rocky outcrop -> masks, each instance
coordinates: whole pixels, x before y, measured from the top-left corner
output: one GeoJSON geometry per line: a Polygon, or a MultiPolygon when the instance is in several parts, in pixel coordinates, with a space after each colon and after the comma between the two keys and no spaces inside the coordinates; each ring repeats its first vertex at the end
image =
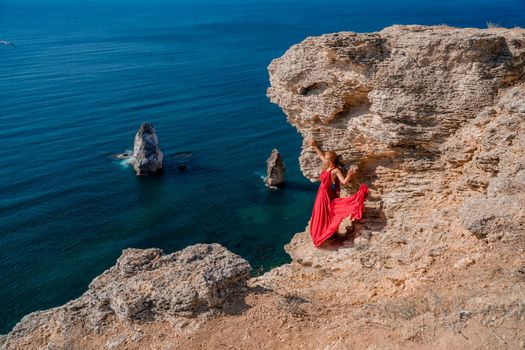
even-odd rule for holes
{"type": "MultiPolygon", "coordinates": [[[[525,281],[518,272],[525,263],[525,66],[525,30],[519,28],[461,29],[444,26],[393,26],[376,33],[361,34],[346,32],[309,37],[272,62],[269,67],[270,79],[269,98],[283,109],[288,120],[304,138],[299,161],[303,175],[316,180],[322,165],[306,140],[314,137],[324,150],[334,150],[346,160],[359,165],[356,181],[345,190],[351,193],[359,182],[366,182],[370,188],[364,219],[357,223],[343,246],[336,250],[321,250],[313,248],[308,231],[297,234],[286,247],[294,262],[291,267],[262,277],[257,283],[275,290],[295,290],[304,299],[340,298],[353,305],[366,301],[368,307],[346,308],[355,330],[361,321],[364,335],[372,322],[375,329],[404,329],[400,334],[389,333],[400,342],[427,344],[442,348],[474,347],[507,347],[524,345],[523,327],[516,327],[502,338],[502,329],[521,322],[525,316],[523,296],[525,281]],[[440,330],[417,329],[417,324],[444,324],[452,332],[439,339],[432,335],[440,330]],[[311,270],[323,270],[327,278],[290,278],[293,273],[307,274],[311,270]],[[480,342],[472,337],[481,333],[493,334],[480,342]]],[[[333,308],[341,305],[327,301],[333,308]]]]}
{"type": "Polygon", "coordinates": [[[162,168],[163,154],[159,147],[158,138],[155,129],[151,123],[142,123],[141,126],[135,136],[134,143],[133,153],[131,157],[131,163],[137,175],[144,175],[158,173],[162,168]]]}
{"type": "MultiPolygon", "coordinates": [[[[318,140],[323,149],[337,151],[345,160],[360,163],[359,179],[370,183],[372,188],[368,211],[368,225],[380,229],[387,224],[411,231],[435,229],[434,225],[459,220],[479,238],[496,231],[518,232],[525,227],[523,214],[525,181],[522,172],[524,166],[525,31],[521,29],[460,29],[448,27],[393,26],[376,33],[362,34],[347,32],[311,37],[292,47],[281,57],[273,61],[269,67],[271,85],[267,95],[284,110],[288,118],[306,140],[313,137],[318,140]]],[[[305,141],[300,158],[301,169],[308,178],[317,179],[320,163],[314,152],[305,141]]]]}
{"type": "Polygon", "coordinates": [[[235,298],[241,297],[251,270],[249,263],[218,244],[196,244],[176,253],[165,254],[159,249],[125,249],[116,264],[92,281],[87,292],[80,297],[60,307],[44,311],[34,312],[24,317],[4,339],[6,349],[26,349],[52,345],[62,348],[74,345],[76,341],[80,341],[81,334],[100,334],[120,321],[126,324],[156,322],[167,322],[176,328],[200,321],[227,309],[229,303],[235,302],[235,298]],[[44,339],[36,340],[39,335],[44,339]]]}
{"type": "Polygon", "coordinates": [[[273,149],[271,154],[267,161],[267,172],[266,183],[270,186],[282,186],[285,181],[285,165],[282,159],[281,155],[277,149],[273,149]]]}

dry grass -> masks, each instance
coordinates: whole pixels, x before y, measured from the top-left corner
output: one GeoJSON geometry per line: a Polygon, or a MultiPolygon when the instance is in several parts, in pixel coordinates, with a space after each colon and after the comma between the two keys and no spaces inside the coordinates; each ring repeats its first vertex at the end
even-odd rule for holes
{"type": "Polygon", "coordinates": [[[430,311],[431,309],[427,298],[411,297],[409,298],[405,298],[397,299],[382,303],[379,308],[384,315],[388,318],[392,320],[410,320],[420,315],[430,311]]]}
{"type": "Polygon", "coordinates": [[[429,313],[436,317],[460,319],[460,313],[466,306],[467,296],[445,296],[443,291],[428,290],[424,293],[402,298],[389,300],[375,306],[388,318],[394,320],[398,319],[410,320],[423,314],[429,313]]]}
{"type": "Polygon", "coordinates": [[[445,23],[442,23],[435,26],[436,27],[443,29],[449,29],[454,28],[445,23]]]}
{"type": "Polygon", "coordinates": [[[309,302],[305,299],[296,294],[288,293],[283,295],[278,305],[281,309],[287,312],[296,317],[304,317],[308,314],[305,309],[301,307],[301,305],[309,302]]]}
{"type": "Polygon", "coordinates": [[[525,323],[525,303],[521,300],[515,300],[510,303],[498,305],[488,305],[481,313],[481,324],[488,326],[497,327],[502,325],[505,321],[510,319],[518,321],[521,325],[525,323]]]}
{"type": "Polygon", "coordinates": [[[499,23],[495,23],[491,21],[487,21],[486,24],[488,29],[495,29],[502,28],[500,24],[499,23]]]}

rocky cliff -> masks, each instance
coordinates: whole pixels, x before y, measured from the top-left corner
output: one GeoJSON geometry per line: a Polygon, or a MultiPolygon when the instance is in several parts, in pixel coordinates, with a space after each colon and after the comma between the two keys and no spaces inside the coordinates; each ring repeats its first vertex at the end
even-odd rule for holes
{"type": "MultiPolygon", "coordinates": [[[[460,29],[448,27],[392,26],[377,33],[361,34],[347,32],[311,37],[292,47],[269,66],[271,87],[267,90],[271,101],[278,104],[305,140],[300,158],[301,169],[307,178],[316,179],[321,163],[306,142],[309,138],[316,138],[324,149],[337,151],[345,159],[360,166],[358,181],[366,182],[371,188],[366,217],[357,227],[349,244],[354,249],[340,249],[335,253],[312,249],[307,232],[296,235],[286,249],[295,261],[305,265],[354,272],[360,282],[351,282],[356,288],[361,282],[367,285],[361,291],[380,304],[390,302],[384,296],[403,295],[407,315],[396,315],[403,320],[418,319],[421,329],[408,332],[408,339],[423,341],[431,327],[433,335],[440,323],[449,322],[449,328],[461,334],[462,312],[479,317],[495,318],[500,325],[506,317],[514,327],[524,320],[525,212],[525,33],[523,29],[460,29]],[[456,306],[434,305],[442,298],[454,299],[456,306]],[[416,306],[419,297],[424,305],[416,306]]],[[[496,346],[509,345],[490,327],[485,330],[496,346]]],[[[523,343],[523,327],[509,328],[513,333],[523,343]]],[[[378,323],[384,324],[384,316],[378,315],[378,323]]]]}
{"type": "MultiPolygon", "coordinates": [[[[360,163],[360,179],[372,185],[374,195],[370,205],[368,225],[421,233],[437,229],[436,225],[460,224],[480,238],[503,232],[509,237],[523,231],[524,178],[523,135],[525,104],[525,54],[524,33],[523,29],[459,29],[447,27],[393,26],[372,34],[338,33],[309,38],[291,48],[280,58],[273,61],[269,68],[271,85],[267,95],[284,110],[290,123],[307,139],[312,137],[320,140],[323,148],[338,151],[347,161],[360,163]]],[[[299,162],[306,177],[316,178],[320,162],[305,142],[299,162]]]]}
{"type": "MultiPolygon", "coordinates": [[[[289,121],[305,139],[314,137],[324,149],[339,152],[346,161],[360,165],[356,181],[345,190],[350,193],[360,181],[371,187],[364,219],[351,230],[348,240],[338,250],[314,250],[307,231],[297,234],[285,248],[294,261],[248,281],[247,287],[243,287],[247,265],[220,250],[228,263],[217,264],[217,260],[184,259],[177,272],[198,264],[206,277],[231,265],[239,267],[210,280],[233,279],[236,291],[217,304],[216,298],[174,293],[195,278],[171,279],[151,261],[166,260],[157,250],[151,250],[129,268],[124,257],[107,273],[96,279],[89,288],[89,308],[73,303],[61,307],[54,318],[47,317],[50,310],[29,315],[0,341],[7,348],[128,348],[291,349],[404,348],[484,348],[491,349],[524,348],[525,340],[525,29],[460,29],[443,26],[393,26],[376,33],[361,34],[345,32],[307,38],[270,64],[269,98],[283,109],[289,121]],[[92,315],[108,314],[104,326],[96,330],[87,326],[92,315]],[[80,319],[72,316],[79,310],[89,310],[80,319]],[[136,269],[142,271],[139,278],[132,274],[136,269]],[[80,325],[68,332],[70,323],[80,325]],[[117,289],[111,280],[120,281],[117,289]]],[[[299,161],[304,175],[316,179],[321,164],[305,141],[299,161]]],[[[214,286],[198,283],[200,291],[216,290],[214,286]]],[[[167,259],[169,266],[180,259],[167,259]]]]}

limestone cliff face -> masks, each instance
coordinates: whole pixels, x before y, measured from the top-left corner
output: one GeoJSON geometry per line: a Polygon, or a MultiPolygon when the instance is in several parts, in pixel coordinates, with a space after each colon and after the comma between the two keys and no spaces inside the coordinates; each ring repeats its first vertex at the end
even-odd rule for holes
{"type": "MultiPolygon", "coordinates": [[[[269,67],[271,87],[267,90],[271,101],[278,104],[305,140],[312,137],[319,141],[323,149],[336,151],[346,160],[360,164],[360,180],[372,185],[372,195],[369,204],[369,224],[379,230],[384,226],[411,231],[428,230],[444,222],[461,221],[466,228],[479,237],[490,235],[496,227],[510,233],[524,229],[525,149],[524,133],[525,111],[525,31],[521,29],[460,29],[447,27],[393,26],[376,33],[360,34],[345,32],[311,37],[292,47],[281,57],[273,61],[269,67]]],[[[307,178],[314,179],[318,176],[320,161],[305,141],[300,158],[301,169],[307,178]]]]}
{"type": "Polygon", "coordinates": [[[289,121],[305,139],[299,161],[304,175],[312,180],[318,177],[321,163],[306,141],[314,137],[324,150],[335,150],[350,163],[357,163],[360,169],[355,183],[347,189],[351,193],[359,182],[366,182],[371,188],[364,219],[358,223],[343,247],[336,251],[313,249],[308,231],[296,235],[286,247],[294,262],[262,277],[258,282],[268,288],[297,291],[306,299],[319,301],[324,298],[330,307],[339,308],[341,301],[353,305],[337,315],[351,322],[357,333],[381,336],[383,326],[397,345],[375,341],[374,345],[388,348],[405,347],[415,343],[440,348],[469,348],[525,346],[524,328],[520,326],[525,320],[525,158],[525,30],[519,28],[461,29],[444,26],[393,26],[376,33],[361,34],[345,32],[307,38],[273,61],[268,68],[270,76],[269,99],[283,109],[289,121]],[[311,278],[292,279],[290,275],[320,270],[330,276],[322,279],[313,272],[311,278]],[[510,327],[505,341],[501,336],[504,324],[510,327]],[[435,335],[445,328],[452,332],[441,337],[435,335]]]}

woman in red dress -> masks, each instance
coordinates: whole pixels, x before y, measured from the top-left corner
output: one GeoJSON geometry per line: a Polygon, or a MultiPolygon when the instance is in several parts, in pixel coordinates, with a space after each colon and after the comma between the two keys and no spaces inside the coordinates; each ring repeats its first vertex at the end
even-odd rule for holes
{"type": "Polygon", "coordinates": [[[337,231],[342,220],[346,217],[350,217],[351,220],[357,220],[361,219],[364,208],[364,203],[368,194],[368,189],[365,184],[361,184],[357,192],[350,197],[340,198],[339,195],[340,184],[348,184],[358,167],[352,166],[345,177],[337,165],[337,153],[330,151],[326,152],[322,152],[319,148],[315,140],[311,140],[310,144],[315,150],[319,156],[323,161],[323,170],[320,176],[321,183],[314,204],[310,226],[310,233],[315,247],[318,247],[329,238],[337,231]]]}

